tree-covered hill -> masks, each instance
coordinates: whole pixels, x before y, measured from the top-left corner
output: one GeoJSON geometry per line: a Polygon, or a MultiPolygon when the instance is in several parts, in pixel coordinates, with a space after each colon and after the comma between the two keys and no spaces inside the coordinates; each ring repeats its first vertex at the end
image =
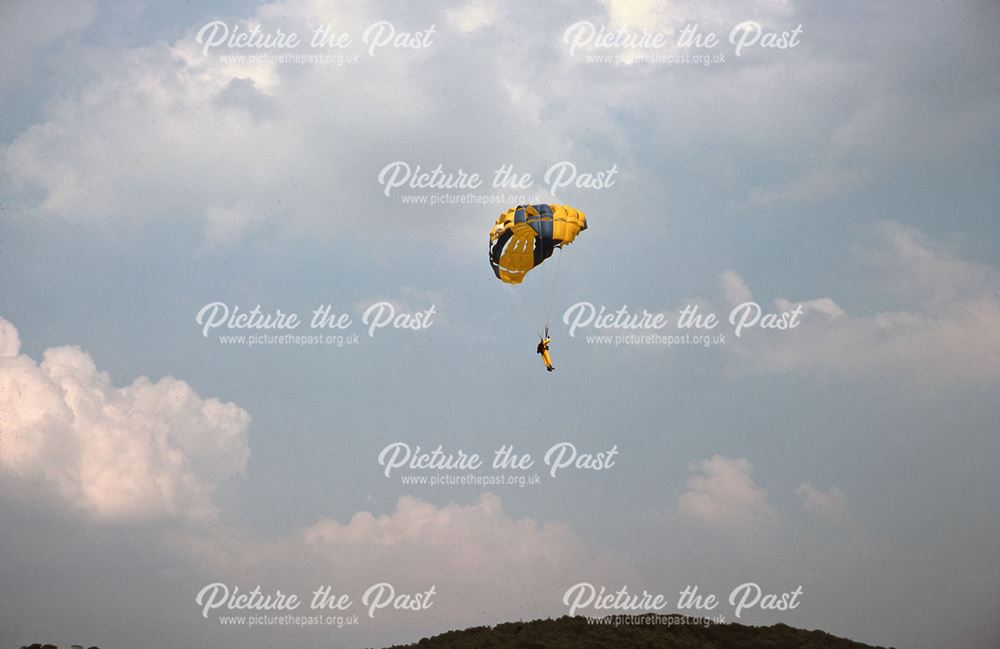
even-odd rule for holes
{"type": "Polygon", "coordinates": [[[570,617],[503,624],[493,627],[476,627],[460,631],[452,631],[430,638],[425,638],[414,644],[397,646],[391,649],[616,649],[874,649],[868,645],[837,637],[819,630],[807,631],[780,624],[759,627],[736,624],[706,625],[697,623],[695,618],[676,616],[637,616],[627,617],[615,616],[618,624],[601,623],[581,617],[570,617]]]}

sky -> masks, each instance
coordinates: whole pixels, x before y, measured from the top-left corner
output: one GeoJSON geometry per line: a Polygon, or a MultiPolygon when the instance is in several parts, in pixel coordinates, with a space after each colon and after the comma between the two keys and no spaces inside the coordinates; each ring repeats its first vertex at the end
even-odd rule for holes
{"type": "Polygon", "coordinates": [[[45,642],[113,647],[384,646],[468,626],[567,614],[564,592],[577,583],[675,595],[690,584],[721,599],[747,581],[775,594],[803,590],[795,610],[717,609],[728,621],[816,628],[864,642],[910,648],[992,646],[1000,637],[998,388],[1000,384],[1000,239],[997,235],[1000,159],[1000,6],[992,2],[753,2],[351,3],[290,0],[270,3],[4,3],[0,15],[0,647],[45,642]],[[488,232],[499,214],[519,202],[567,203],[587,213],[588,229],[515,287],[498,282],[487,263],[488,232]],[[197,595],[214,584],[305,594],[324,584],[351,597],[358,624],[235,628],[222,623],[226,609],[203,611],[197,595]],[[407,485],[404,476],[464,475],[463,470],[386,469],[378,457],[394,444],[490,457],[502,445],[532,456],[537,485],[407,485]],[[261,333],[199,324],[198,313],[212,304],[301,316],[295,335],[344,336],[316,344],[238,343],[223,337],[261,333]],[[613,312],[664,314],[670,325],[655,332],[570,325],[567,310],[581,302],[613,312]],[[691,305],[722,320],[706,345],[617,341],[631,333],[677,334],[677,313],[691,305]],[[482,178],[473,189],[389,185],[396,164],[482,178]],[[362,594],[380,582],[407,596],[434,589],[433,604],[420,610],[367,609],[362,594]],[[801,313],[794,328],[734,330],[728,314],[749,301],[768,313],[801,313]],[[305,43],[290,49],[212,45],[211,33],[299,34],[305,43]],[[551,476],[544,455],[564,442],[604,468],[568,467],[551,476]],[[344,330],[312,331],[310,315],[323,304],[352,321],[344,330]],[[550,321],[556,372],[545,373],[533,350],[544,321],[550,321]],[[786,38],[736,48],[746,21],[786,38]],[[682,47],[676,41],[689,25],[720,40],[713,48],[682,47]],[[527,188],[492,186],[500,166],[531,177],[527,188]],[[370,331],[364,312],[378,303],[401,319],[370,331]],[[325,25],[341,46],[311,49],[308,40],[325,25]],[[626,36],[664,35],[660,47],[626,36]]]}

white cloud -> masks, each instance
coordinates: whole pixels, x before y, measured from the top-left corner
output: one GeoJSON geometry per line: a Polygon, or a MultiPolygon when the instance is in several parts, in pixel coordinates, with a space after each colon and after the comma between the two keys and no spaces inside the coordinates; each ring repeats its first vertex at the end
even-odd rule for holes
{"type": "Polygon", "coordinates": [[[740,275],[732,271],[725,271],[720,276],[720,281],[726,301],[733,306],[752,300],[752,293],[740,275]]]}
{"type": "Polygon", "coordinates": [[[54,0],[50,2],[35,3],[25,2],[9,2],[0,4],[0,92],[5,91],[29,69],[33,59],[38,51],[74,33],[84,29],[93,21],[96,3],[92,0],[54,0]]]}
{"type": "Polygon", "coordinates": [[[874,288],[894,300],[905,300],[905,307],[883,310],[868,316],[851,314],[829,297],[798,302],[781,298],[774,301],[777,308],[786,310],[802,303],[804,314],[799,328],[753,339],[745,336],[741,346],[727,348],[744,359],[742,370],[787,373],[810,373],[854,376],[890,373],[915,382],[929,385],[1000,380],[1000,274],[990,266],[963,260],[915,229],[895,223],[883,223],[875,230],[875,244],[861,256],[870,269],[874,288]]]}
{"type": "Polygon", "coordinates": [[[847,499],[844,493],[835,485],[826,491],[818,489],[808,482],[803,482],[796,489],[796,494],[801,497],[803,510],[827,521],[834,522],[843,521],[849,514],[847,499]]]}
{"type": "Polygon", "coordinates": [[[770,521],[774,518],[774,512],[768,502],[766,491],[755,484],[751,476],[751,466],[745,458],[732,459],[717,454],[706,460],[690,462],[689,470],[694,473],[687,481],[685,490],[681,495],[678,502],[680,511],[693,518],[716,526],[740,528],[770,521]]]}
{"type": "Polygon", "coordinates": [[[944,307],[965,301],[974,301],[981,298],[1000,298],[1000,272],[994,267],[962,259],[942,244],[931,239],[915,228],[900,223],[888,221],[875,224],[877,242],[863,253],[863,258],[881,273],[879,279],[892,294],[899,294],[926,310],[944,307]]]}
{"type": "Polygon", "coordinates": [[[244,410],[231,403],[199,397],[186,382],[169,377],[154,382],[142,376],[126,387],[113,387],[107,374],[97,370],[91,357],[77,347],[48,348],[40,365],[26,355],[17,355],[17,331],[10,322],[0,319],[0,330],[6,354],[0,357],[0,419],[3,423],[3,434],[0,438],[0,475],[34,482],[44,496],[103,518],[211,517],[216,511],[211,499],[215,486],[244,470],[248,457],[246,430],[251,418],[244,410]]]}
{"type": "Polygon", "coordinates": [[[0,358],[11,358],[17,356],[20,351],[20,339],[19,334],[15,326],[6,319],[0,318],[0,358]]]}
{"type": "Polygon", "coordinates": [[[446,10],[445,14],[449,24],[459,31],[466,32],[474,32],[496,23],[499,16],[499,4],[494,0],[472,0],[457,8],[446,10]]]}
{"type": "MultiPolygon", "coordinates": [[[[506,511],[499,496],[485,492],[474,503],[438,505],[413,496],[401,496],[391,512],[380,514],[360,510],[343,522],[328,517],[272,542],[248,537],[243,530],[225,529],[172,536],[170,541],[214,579],[228,580],[234,584],[280,584],[287,590],[307,593],[322,584],[334,584],[337,592],[350,594],[361,612],[360,596],[372,583],[389,582],[400,592],[419,592],[434,586],[436,606],[416,615],[405,612],[381,611],[376,618],[380,632],[400,640],[454,628],[565,613],[560,598],[568,586],[585,580],[597,583],[636,583],[636,573],[624,564],[594,552],[575,530],[565,523],[517,517],[506,511]]],[[[321,643],[326,636],[318,635],[311,638],[321,643]]],[[[360,644],[363,640],[353,637],[351,643],[360,644]]]]}
{"type": "MultiPolygon", "coordinates": [[[[497,601],[496,592],[533,600],[536,605],[546,605],[542,593],[554,594],[585,572],[591,572],[594,559],[580,537],[566,524],[555,522],[540,523],[530,518],[514,518],[505,511],[498,496],[486,492],[473,504],[439,506],[411,496],[400,497],[394,512],[379,517],[365,511],[357,513],[345,525],[329,518],[318,522],[302,532],[301,539],[311,550],[324,556],[332,572],[355,572],[365,576],[380,573],[415,582],[443,581],[452,592],[461,591],[461,600],[473,600],[471,610],[497,601]],[[497,591],[491,594],[479,592],[476,583],[488,584],[497,591]]],[[[451,607],[460,604],[452,599],[451,607]]]]}
{"type": "Polygon", "coordinates": [[[774,300],[775,305],[779,310],[786,311],[794,310],[797,306],[801,306],[803,315],[811,313],[815,313],[835,318],[845,317],[846,313],[836,302],[829,298],[820,298],[799,302],[795,302],[782,298],[778,298],[774,300]]]}
{"type": "Polygon", "coordinates": [[[752,19],[765,22],[781,20],[791,12],[794,3],[788,0],[753,0],[740,4],[684,0],[600,0],[605,8],[609,27],[613,30],[625,27],[637,33],[660,31],[670,33],[690,22],[696,22],[707,32],[706,23],[718,28],[723,38],[729,34],[727,30],[743,20],[752,19]]]}
{"type": "MultiPolygon", "coordinates": [[[[0,485],[5,499],[27,498],[29,506],[75,525],[85,523],[65,510],[84,512],[95,523],[126,529],[140,537],[151,522],[158,531],[144,548],[143,563],[165,561],[186,575],[195,567],[208,583],[221,579],[244,587],[249,581],[306,594],[326,582],[357,600],[367,587],[384,580],[407,593],[436,587],[438,606],[419,616],[385,610],[379,614],[381,632],[408,639],[413,633],[562,612],[560,596],[568,585],[583,580],[612,583],[635,580],[629,568],[593,551],[568,524],[510,515],[497,495],[485,493],[475,503],[438,505],[413,496],[402,496],[391,513],[378,515],[362,510],[343,522],[328,517],[273,540],[250,534],[245,527],[226,527],[216,515],[215,487],[245,470],[249,452],[245,433],[251,417],[236,405],[198,396],[186,382],[168,377],[154,383],[143,376],[126,387],[115,387],[87,354],[76,347],[49,348],[40,364],[18,353],[17,329],[0,318],[0,485]],[[32,491],[19,496],[13,485],[32,484],[32,491]]],[[[275,639],[286,638],[285,629],[277,629],[275,639]]]]}
{"type": "Polygon", "coordinates": [[[627,28],[640,33],[644,30],[652,32],[667,29],[671,23],[671,4],[666,0],[601,0],[606,8],[609,24],[612,29],[627,28]]]}
{"type": "MultiPolygon", "coordinates": [[[[226,245],[273,230],[328,242],[348,239],[372,244],[390,237],[405,243],[414,231],[462,251],[481,239],[481,224],[469,216],[468,206],[400,207],[400,197],[385,198],[377,174],[385,165],[400,159],[428,170],[437,166],[481,174],[488,181],[498,164],[517,162],[538,176],[554,161],[569,158],[582,167],[591,167],[587,155],[572,155],[573,139],[534,127],[534,119],[507,92],[512,79],[524,79],[511,57],[530,57],[530,52],[515,51],[501,61],[477,51],[466,57],[469,66],[487,66],[469,81],[448,67],[434,64],[445,38],[437,33],[426,50],[386,48],[369,57],[361,36],[368,24],[387,18],[375,7],[352,6],[332,14],[326,4],[296,0],[260,6],[252,17],[234,22],[243,30],[253,25],[306,35],[323,23],[351,35],[354,46],[334,54],[360,52],[359,62],[343,66],[224,61],[216,49],[205,55],[195,39],[198,25],[172,43],[157,43],[105,53],[81,50],[75,62],[77,69],[57,98],[48,103],[40,121],[17,135],[3,150],[2,163],[8,187],[20,198],[21,217],[133,229],[152,221],[175,221],[203,230],[207,246],[226,245]],[[474,114],[456,97],[477,96],[474,114]],[[524,159],[527,150],[540,152],[538,162],[524,159]],[[370,124],[380,124],[375,139],[370,124]]],[[[400,32],[428,29],[434,16],[393,15],[393,27],[400,32]]],[[[484,5],[462,20],[488,20],[484,5]]]]}

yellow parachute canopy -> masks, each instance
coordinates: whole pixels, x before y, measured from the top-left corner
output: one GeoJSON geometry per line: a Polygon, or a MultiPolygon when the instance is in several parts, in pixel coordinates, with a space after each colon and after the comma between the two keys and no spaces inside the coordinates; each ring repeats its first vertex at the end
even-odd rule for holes
{"type": "Polygon", "coordinates": [[[520,284],[529,271],[542,263],[552,255],[555,249],[571,243],[587,226],[585,214],[567,205],[545,204],[518,206],[510,209],[499,217],[490,232],[489,254],[490,262],[496,276],[506,283],[520,284]]]}

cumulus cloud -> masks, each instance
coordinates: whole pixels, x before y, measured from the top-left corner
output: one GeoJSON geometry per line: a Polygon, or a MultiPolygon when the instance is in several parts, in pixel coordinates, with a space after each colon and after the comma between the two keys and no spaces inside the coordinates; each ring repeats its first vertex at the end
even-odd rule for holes
{"type": "Polygon", "coordinates": [[[708,459],[690,462],[689,469],[694,474],[687,480],[686,487],[678,502],[680,511],[697,520],[722,527],[744,527],[770,521],[774,518],[774,512],[768,501],[767,492],[755,484],[751,475],[751,464],[744,458],[731,459],[717,454],[708,459]]]}
{"type": "MultiPolygon", "coordinates": [[[[703,26],[707,23],[727,28],[749,18],[765,22],[779,20],[791,13],[794,3],[788,0],[752,0],[735,6],[729,3],[685,0],[601,0],[610,29],[628,28],[636,33],[659,31],[670,33],[691,21],[697,21],[703,26]]],[[[723,37],[728,33],[722,29],[723,37]]]]}
{"type": "Polygon", "coordinates": [[[670,27],[671,21],[670,3],[666,0],[638,0],[634,1],[612,0],[601,0],[605,7],[609,24],[612,29],[626,28],[641,32],[641,30],[654,31],[670,27]]]}
{"type": "Polygon", "coordinates": [[[17,356],[20,351],[20,339],[19,334],[15,326],[6,319],[0,318],[0,358],[9,358],[17,356]]]}
{"type": "Polygon", "coordinates": [[[847,313],[835,302],[829,298],[820,298],[793,303],[792,301],[782,298],[778,298],[773,301],[775,305],[779,310],[786,311],[790,311],[801,305],[803,315],[811,313],[819,314],[834,318],[845,317],[847,313]]]}
{"type": "Polygon", "coordinates": [[[186,382],[168,376],[156,382],[142,376],[126,387],[113,387],[107,374],[97,369],[91,357],[77,347],[56,347],[45,350],[41,364],[18,352],[18,330],[9,322],[0,318],[0,423],[0,476],[31,481],[47,497],[102,518],[211,517],[215,512],[211,493],[223,481],[244,471],[248,457],[246,431],[251,417],[237,405],[199,396],[186,382]]]}
{"type": "Polygon", "coordinates": [[[42,3],[23,3],[13,2],[0,4],[0,92],[4,92],[30,68],[33,58],[39,51],[66,37],[87,27],[93,21],[96,3],[92,0],[56,0],[42,3]]]}
{"type": "Polygon", "coordinates": [[[926,310],[966,301],[974,301],[983,297],[1000,297],[1000,273],[995,267],[963,259],[940,242],[935,241],[917,229],[897,222],[887,221],[877,223],[874,228],[875,241],[861,251],[861,258],[881,273],[879,280],[894,294],[902,293],[905,298],[926,310]]]}
{"type": "MultiPolygon", "coordinates": [[[[336,592],[350,594],[358,612],[368,615],[360,602],[361,594],[375,583],[388,582],[399,592],[423,592],[433,586],[435,606],[416,615],[405,611],[382,610],[376,616],[379,632],[397,641],[446,629],[565,613],[560,597],[570,585],[584,580],[599,583],[635,583],[636,573],[624,563],[595,552],[569,524],[511,515],[496,494],[485,493],[472,503],[439,505],[413,496],[401,496],[392,511],[382,514],[365,511],[355,513],[344,522],[328,517],[273,541],[250,537],[240,530],[216,529],[174,536],[169,539],[208,574],[234,585],[280,584],[286,589],[307,594],[322,584],[334,584],[336,592]]],[[[297,639],[306,646],[321,645],[329,639],[321,632],[297,639]]],[[[370,644],[371,630],[359,638],[344,630],[354,644],[370,644]]],[[[288,638],[287,630],[276,630],[275,639],[288,638]]]]}
{"type": "Polygon", "coordinates": [[[796,489],[796,493],[802,500],[802,510],[825,520],[835,522],[844,520],[848,515],[848,509],[847,498],[840,488],[835,485],[825,491],[819,489],[807,482],[803,482],[796,489]]]}
{"type": "Polygon", "coordinates": [[[446,10],[445,15],[449,24],[456,29],[463,32],[474,32],[496,23],[499,13],[499,4],[492,0],[473,0],[455,8],[446,10]]]}
{"type": "MultiPolygon", "coordinates": [[[[595,557],[579,535],[567,524],[556,522],[538,522],[531,518],[516,518],[504,510],[500,497],[486,492],[473,504],[439,506],[408,495],[400,498],[393,513],[377,516],[367,512],[356,513],[346,525],[327,518],[307,528],[300,537],[311,553],[324,557],[329,571],[334,574],[354,574],[359,579],[370,579],[372,574],[384,574],[403,584],[435,583],[451,609],[463,617],[496,607],[498,601],[508,601],[507,615],[531,615],[538,610],[555,611],[564,588],[581,580],[612,577],[610,566],[602,557],[595,557]]],[[[618,570],[614,576],[620,579],[626,575],[618,570]]]]}
{"type": "Polygon", "coordinates": [[[797,301],[780,298],[773,302],[778,309],[788,310],[802,303],[804,316],[798,329],[747,340],[739,349],[731,345],[730,351],[744,358],[744,371],[839,374],[848,376],[871,375],[890,372],[921,384],[998,380],[1000,373],[1000,275],[992,266],[961,259],[945,247],[910,227],[891,222],[878,225],[871,244],[859,254],[862,262],[870,268],[875,291],[905,304],[868,315],[851,314],[830,297],[797,301]]]}
{"type": "Polygon", "coordinates": [[[740,275],[732,271],[725,271],[720,276],[720,281],[726,301],[733,306],[752,300],[752,293],[740,275]]]}
{"type": "MultiPolygon", "coordinates": [[[[479,240],[481,229],[463,206],[409,206],[401,213],[399,196],[384,197],[377,176],[383,167],[402,158],[412,166],[476,172],[487,178],[499,164],[518,162],[539,176],[552,163],[568,157],[583,168],[589,166],[588,155],[572,154],[573,140],[545,130],[529,129],[535,119],[509,92],[522,67],[510,59],[530,56],[529,52],[512,51],[501,61],[476,51],[466,57],[468,64],[486,67],[470,80],[435,62],[444,46],[439,32],[426,49],[385,48],[370,56],[361,36],[367,27],[386,17],[378,7],[354,5],[332,9],[326,3],[292,0],[261,5],[251,17],[226,22],[245,31],[255,26],[308,36],[320,25],[329,24],[352,37],[352,47],[334,54],[360,54],[359,62],[349,65],[306,65],[224,60],[225,47],[205,53],[196,38],[198,25],[174,41],[116,50],[113,56],[83,50],[75,63],[79,68],[59,97],[48,104],[39,122],[19,133],[2,151],[3,171],[12,194],[23,198],[23,216],[50,221],[137,228],[151,221],[175,221],[203,231],[206,245],[223,246],[266,232],[269,226],[290,234],[332,241],[399,237],[411,231],[438,238],[441,245],[466,250],[464,243],[479,240]],[[434,214],[449,227],[428,227],[427,214],[434,214]],[[539,161],[525,160],[524,151],[542,151],[539,161]],[[465,96],[476,95],[476,110],[470,111],[465,96]],[[380,124],[374,139],[369,125],[380,124]],[[393,226],[372,228],[374,221],[393,226]]],[[[496,17],[489,3],[473,3],[448,16],[459,28],[482,29],[496,17]]],[[[439,16],[417,10],[392,15],[396,32],[427,30],[439,16]]]]}
{"type": "Polygon", "coordinates": [[[330,519],[320,521],[303,531],[304,542],[336,557],[353,556],[367,548],[384,552],[386,556],[370,559],[387,569],[401,571],[420,570],[420,563],[437,575],[442,565],[459,572],[474,572],[485,582],[510,585],[542,580],[565,571],[567,567],[578,567],[587,555],[581,539],[566,525],[559,523],[539,524],[531,518],[515,519],[505,512],[498,496],[486,492],[472,505],[448,505],[440,507],[411,496],[400,497],[394,513],[378,516],[365,512],[356,513],[346,525],[330,519]],[[412,556],[400,556],[399,550],[407,551],[412,556]],[[423,557],[423,561],[415,562],[416,557],[423,557]]]}
{"type": "MultiPolygon", "coordinates": [[[[123,387],[115,387],[87,353],[76,347],[47,348],[40,363],[19,352],[17,328],[0,318],[0,480],[7,505],[24,498],[28,507],[94,531],[109,523],[146,538],[147,523],[160,523],[158,534],[146,541],[142,564],[165,562],[185,574],[204,573],[204,584],[224,578],[231,585],[248,587],[248,581],[306,594],[326,583],[358,600],[367,587],[384,580],[403,593],[435,588],[439,605],[423,616],[383,610],[380,628],[397,639],[409,638],[412,633],[561,612],[560,597],[567,586],[582,580],[613,583],[635,578],[627,567],[593,551],[567,523],[512,516],[495,494],[486,493],[473,503],[440,505],[403,495],[390,513],[356,512],[345,522],[328,517],[272,540],[220,522],[215,494],[220,483],[245,471],[249,453],[246,432],[251,416],[234,404],[201,397],[186,382],[169,377],[154,382],[144,376],[123,387]],[[32,493],[18,496],[15,484],[34,486],[32,493]],[[66,516],[66,510],[84,513],[89,520],[66,516]]],[[[320,645],[329,638],[319,633],[306,643],[320,645]]],[[[289,639],[284,629],[277,629],[274,640],[289,639]]]]}

